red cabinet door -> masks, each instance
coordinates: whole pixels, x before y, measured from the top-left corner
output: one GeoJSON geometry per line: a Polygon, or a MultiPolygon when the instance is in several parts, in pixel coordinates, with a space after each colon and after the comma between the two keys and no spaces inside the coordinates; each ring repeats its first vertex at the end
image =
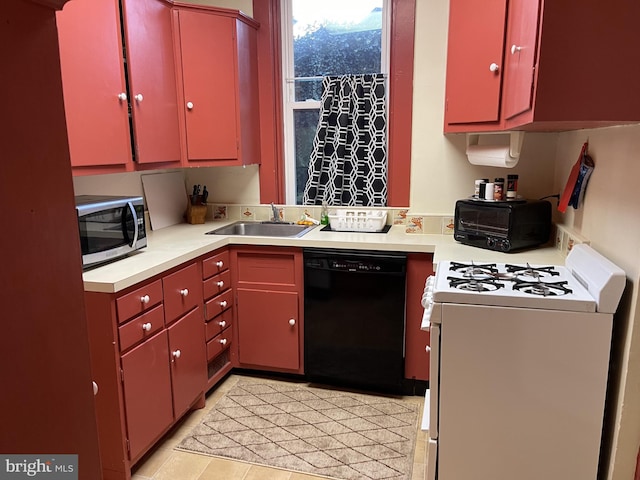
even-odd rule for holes
{"type": "Polygon", "coordinates": [[[537,57],[537,46],[539,10],[539,0],[519,0],[510,2],[505,60],[504,118],[508,119],[532,108],[534,75],[534,67],[537,57]]]}
{"type": "Polygon", "coordinates": [[[167,334],[164,330],[122,356],[123,385],[127,427],[127,431],[130,447],[130,457],[133,461],[168,428],[173,421],[173,415],[167,334]]]}
{"type": "Polygon", "coordinates": [[[186,411],[198,396],[204,391],[207,380],[207,365],[205,339],[205,330],[202,309],[196,308],[169,328],[169,344],[173,390],[173,403],[174,413],[176,418],[186,411]]]}
{"type": "Polygon", "coordinates": [[[73,167],[106,166],[126,165],[131,163],[131,148],[126,90],[122,52],[118,0],[92,0],[67,3],[62,11],[57,12],[56,20],[58,29],[61,68],[65,108],[71,163],[73,167]],[[121,100],[118,95],[125,95],[121,100]]]}
{"type": "Polygon", "coordinates": [[[445,123],[450,124],[499,121],[502,74],[503,66],[504,36],[506,16],[506,0],[451,0],[450,7],[447,64],[445,123]]]}
{"type": "Polygon", "coordinates": [[[174,56],[170,5],[160,0],[123,0],[126,52],[134,131],[136,162],[140,163],[169,162],[180,162],[180,153],[179,116],[177,98],[176,74],[174,56]]]}
{"type": "Polygon", "coordinates": [[[300,367],[300,351],[299,346],[300,324],[298,316],[298,292],[272,291],[248,289],[237,289],[238,326],[239,363],[248,365],[296,370],[300,367]]]}
{"type": "Polygon", "coordinates": [[[187,156],[189,161],[237,159],[238,154],[236,79],[236,58],[234,36],[234,22],[232,18],[191,11],[179,11],[179,18],[186,129],[187,156]]]}

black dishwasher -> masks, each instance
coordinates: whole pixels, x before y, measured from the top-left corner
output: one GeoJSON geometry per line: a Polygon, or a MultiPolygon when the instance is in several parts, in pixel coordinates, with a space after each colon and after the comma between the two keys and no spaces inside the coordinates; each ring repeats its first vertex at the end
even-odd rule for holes
{"type": "Polygon", "coordinates": [[[305,374],[310,381],[401,394],[404,374],[405,288],[406,266],[406,255],[401,253],[346,250],[304,249],[304,346],[305,374]]]}

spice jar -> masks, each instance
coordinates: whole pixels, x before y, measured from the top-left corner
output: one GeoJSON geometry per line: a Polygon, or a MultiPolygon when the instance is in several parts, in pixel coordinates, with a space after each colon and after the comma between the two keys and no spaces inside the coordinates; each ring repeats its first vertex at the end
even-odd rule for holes
{"type": "Polygon", "coordinates": [[[507,176],[507,188],[506,195],[507,199],[517,199],[518,174],[512,174],[507,176]]]}
{"type": "Polygon", "coordinates": [[[504,178],[495,178],[494,183],[494,200],[500,201],[504,200],[504,178]]]}

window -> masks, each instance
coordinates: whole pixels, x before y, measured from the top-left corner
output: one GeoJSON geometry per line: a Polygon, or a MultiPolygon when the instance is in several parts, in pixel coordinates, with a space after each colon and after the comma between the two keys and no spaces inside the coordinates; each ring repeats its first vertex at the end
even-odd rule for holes
{"type": "Polygon", "coordinates": [[[283,100],[286,204],[302,204],[302,196],[307,178],[307,169],[319,116],[320,100],[322,89],[322,77],[351,74],[379,73],[388,74],[388,16],[388,0],[326,0],[322,2],[314,2],[307,0],[282,0],[283,100]]]}

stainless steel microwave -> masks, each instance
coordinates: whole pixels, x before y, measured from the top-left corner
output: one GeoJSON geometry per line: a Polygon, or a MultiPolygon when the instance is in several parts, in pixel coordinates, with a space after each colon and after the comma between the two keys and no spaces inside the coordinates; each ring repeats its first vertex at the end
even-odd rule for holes
{"type": "Polygon", "coordinates": [[[84,195],[75,197],[82,254],[83,269],[105,262],[114,260],[147,246],[147,240],[144,216],[144,206],[143,197],[105,196],[84,195]]]}

